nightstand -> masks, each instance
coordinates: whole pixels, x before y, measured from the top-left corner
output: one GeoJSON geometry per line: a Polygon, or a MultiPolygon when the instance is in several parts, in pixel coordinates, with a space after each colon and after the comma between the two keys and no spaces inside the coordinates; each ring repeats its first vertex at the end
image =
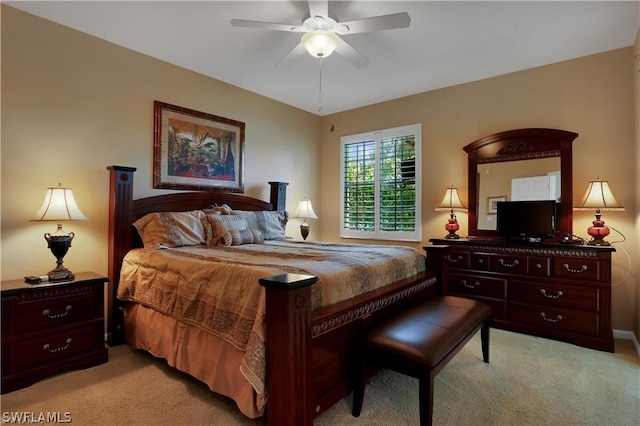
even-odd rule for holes
{"type": "Polygon", "coordinates": [[[7,393],[30,385],[44,378],[66,370],[84,368],[108,362],[108,350],[105,344],[104,285],[109,279],[92,272],[76,273],[74,281],[54,282],[45,282],[33,285],[20,280],[1,281],[2,332],[1,393],[7,393]]]}

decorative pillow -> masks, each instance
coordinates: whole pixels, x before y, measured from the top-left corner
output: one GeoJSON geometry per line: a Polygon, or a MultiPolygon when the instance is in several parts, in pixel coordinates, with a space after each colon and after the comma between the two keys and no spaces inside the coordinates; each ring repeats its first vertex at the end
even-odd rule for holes
{"type": "Polygon", "coordinates": [[[196,210],[185,212],[170,212],[150,213],[137,220],[133,225],[137,230],[142,240],[144,247],[148,249],[154,249],[178,247],[183,246],[199,245],[205,243],[205,233],[202,221],[204,214],[201,210],[196,210]]]}
{"type": "Polygon", "coordinates": [[[242,216],[215,214],[206,214],[203,221],[210,225],[206,227],[206,234],[205,241],[207,245],[212,246],[217,245],[221,236],[225,233],[231,231],[239,231],[248,229],[247,221],[242,216]]]}
{"type": "Polygon", "coordinates": [[[234,246],[248,244],[260,244],[265,242],[260,231],[256,229],[246,229],[244,230],[234,230],[226,232],[221,236],[219,240],[218,245],[227,246],[234,246]]]}
{"type": "Polygon", "coordinates": [[[217,212],[221,214],[229,215],[233,212],[232,211],[231,207],[226,204],[220,205],[214,204],[216,205],[209,206],[207,211],[217,212]]]}
{"type": "Polygon", "coordinates": [[[285,238],[286,225],[288,221],[289,216],[287,211],[249,211],[233,210],[231,214],[243,217],[247,221],[249,229],[255,228],[261,232],[265,240],[277,240],[285,238]]]}

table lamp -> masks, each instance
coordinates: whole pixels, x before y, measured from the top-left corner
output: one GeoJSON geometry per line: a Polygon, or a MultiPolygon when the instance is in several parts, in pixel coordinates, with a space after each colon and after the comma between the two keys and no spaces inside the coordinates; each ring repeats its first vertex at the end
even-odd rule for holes
{"type": "Polygon", "coordinates": [[[305,219],[311,218],[312,219],[318,219],[318,218],[313,209],[311,201],[305,198],[299,202],[299,205],[296,213],[294,217],[303,218],[304,222],[300,226],[301,234],[304,241],[308,237],[309,233],[310,226],[305,219]]]}
{"type": "Polygon", "coordinates": [[[574,207],[574,210],[581,211],[595,211],[595,219],[592,223],[592,226],[587,229],[587,232],[592,238],[587,245],[608,246],[611,244],[603,238],[610,234],[610,229],[605,226],[605,222],[601,218],[601,211],[623,211],[625,210],[615,198],[610,189],[607,181],[601,181],[598,176],[597,180],[590,182],[588,189],[582,201],[578,206],[574,207]]]}
{"type": "Polygon", "coordinates": [[[461,238],[455,233],[460,228],[454,211],[467,211],[466,207],[462,203],[458,194],[458,189],[452,186],[447,188],[443,199],[439,206],[434,210],[439,211],[450,211],[450,217],[447,224],[446,223],[445,228],[449,233],[444,237],[447,239],[457,239],[461,238]]]}
{"type": "Polygon", "coordinates": [[[63,266],[63,259],[71,246],[71,243],[75,235],[73,232],[65,233],[62,228],[62,221],[88,220],[76,204],[71,188],[63,188],[59,183],[57,187],[52,187],[48,188],[42,205],[31,221],[57,221],[57,231],[53,234],[45,233],[44,237],[48,244],[48,247],[57,259],[57,266],[47,274],[50,281],[71,280],[75,277],[72,272],[63,266]]]}

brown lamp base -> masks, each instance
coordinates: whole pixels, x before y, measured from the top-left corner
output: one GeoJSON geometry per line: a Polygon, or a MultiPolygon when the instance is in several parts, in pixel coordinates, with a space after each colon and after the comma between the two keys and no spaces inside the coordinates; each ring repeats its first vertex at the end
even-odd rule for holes
{"type": "MultiPolygon", "coordinates": [[[[50,281],[74,280],[74,274],[63,265],[63,259],[71,245],[71,243],[74,237],[74,233],[72,232],[68,234],[53,234],[46,233],[44,236],[52,253],[57,258],[57,266],[47,274],[50,281]]],[[[59,225],[59,231],[61,231],[61,226],[59,225]]]]}
{"type": "Polygon", "coordinates": [[[309,230],[310,228],[309,224],[305,222],[306,223],[301,224],[300,227],[301,234],[303,238],[303,240],[306,240],[309,234],[309,230]]]}
{"type": "Polygon", "coordinates": [[[73,280],[74,278],[74,274],[69,270],[65,268],[63,269],[65,270],[56,270],[57,268],[55,270],[49,271],[47,275],[48,275],[49,281],[62,281],[73,280]]]}

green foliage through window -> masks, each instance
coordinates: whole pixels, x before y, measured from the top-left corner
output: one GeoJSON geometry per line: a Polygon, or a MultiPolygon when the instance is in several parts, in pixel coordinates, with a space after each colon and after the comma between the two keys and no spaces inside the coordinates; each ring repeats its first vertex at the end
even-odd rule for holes
{"type": "Polygon", "coordinates": [[[374,133],[350,136],[342,138],[343,189],[342,212],[342,236],[385,239],[418,240],[420,235],[418,184],[416,178],[419,174],[419,162],[420,126],[416,125],[374,133]]]}

